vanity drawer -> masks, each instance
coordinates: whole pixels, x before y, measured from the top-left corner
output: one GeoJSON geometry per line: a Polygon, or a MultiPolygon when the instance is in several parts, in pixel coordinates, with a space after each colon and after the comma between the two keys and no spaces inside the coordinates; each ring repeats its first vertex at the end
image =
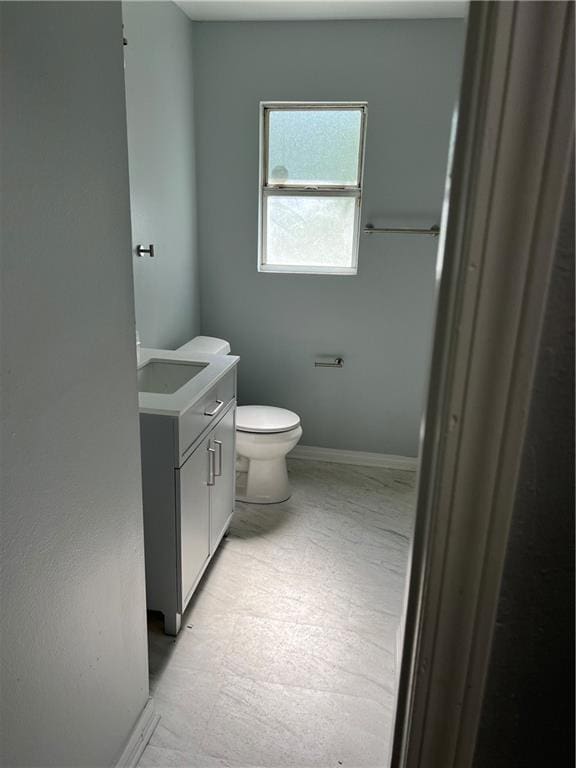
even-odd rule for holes
{"type": "Polygon", "coordinates": [[[229,404],[236,397],[236,370],[234,369],[221,379],[201,398],[182,415],[179,420],[179,452],[180,464],[191,447],[204,431],[224,413],[229,404]]]}

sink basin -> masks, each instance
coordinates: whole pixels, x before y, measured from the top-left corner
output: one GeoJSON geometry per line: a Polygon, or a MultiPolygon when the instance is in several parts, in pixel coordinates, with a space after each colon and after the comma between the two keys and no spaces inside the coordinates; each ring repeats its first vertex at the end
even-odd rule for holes
{"type": "Polygon", "coordinates": [[[173,394],[177,391],[207,367],[208,363],[195,363],[184,361],[159,361],[151,360],[138,370],[137,376],[138,380],[138,391],[159,394],[173,394]]]}

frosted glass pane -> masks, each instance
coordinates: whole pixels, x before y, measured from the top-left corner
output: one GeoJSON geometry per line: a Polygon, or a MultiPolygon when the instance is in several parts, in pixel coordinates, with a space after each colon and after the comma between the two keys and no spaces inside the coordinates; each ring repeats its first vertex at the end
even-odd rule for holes
{"type": "Polygon", "coordinates": [[[353,262],[354,240],[355,198],[345,197],[315,197],[267,196],[266,225],[267,244],[266,251],[266,264],[279,266],[324,267],[351,268],[353,262]]]}
{"type": "Polygon", "coordinates": [[[321,184],[344,185],[357,185],[359,178],[359,154],[362,117],[362,110],[270,110],[269,116],[268,183],[275,184],[317,185],[321,184]]]}

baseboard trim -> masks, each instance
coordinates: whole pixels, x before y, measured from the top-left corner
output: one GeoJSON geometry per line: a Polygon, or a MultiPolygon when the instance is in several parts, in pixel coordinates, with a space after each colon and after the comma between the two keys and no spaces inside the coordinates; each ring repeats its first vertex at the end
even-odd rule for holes
{"type": "Polygon", "coordinates": [[[124,749],[120,758],[116,764],[115,768],[136,768],[141,756],[153,733],[160,719],[160,715],[155,710],[153,699],[149,698],[138,720],[124,749]]]}
{"type": "Polygon", "coordinates": [[[294,459],[329,462],[365,466],[379,467],[391,469],[410,471],[416,471],[418,467],[418,458],[376,453],[353,451],[301,445],[297,445],[287,457],[294,459]]]}

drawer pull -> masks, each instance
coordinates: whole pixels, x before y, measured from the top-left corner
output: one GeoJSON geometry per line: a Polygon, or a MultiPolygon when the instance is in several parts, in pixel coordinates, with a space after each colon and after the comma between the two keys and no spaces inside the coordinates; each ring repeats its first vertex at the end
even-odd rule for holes
{"type": "Polygon", "coordinates": [[[224,401],[218,400],[216,400],[216,406],[211,410],[205,410],[204,413],[205,416],[213,417],[214,416],[221,410],[224,405],[224,401]]]}
{"type": "Polygon", "coordinates": [[[216,451],[212,448],[208,448],[208,477],[207,486],[215,486],[215,457],[216,451]]]}
{"type": "Polygon", "coordinates": [[[215,476],[218,477],[222,476],[223,451],[223,445],[222,441],[218,440],[214,440],[215,445],[218,447],[218,468],[215,473],[215,476]]]}

